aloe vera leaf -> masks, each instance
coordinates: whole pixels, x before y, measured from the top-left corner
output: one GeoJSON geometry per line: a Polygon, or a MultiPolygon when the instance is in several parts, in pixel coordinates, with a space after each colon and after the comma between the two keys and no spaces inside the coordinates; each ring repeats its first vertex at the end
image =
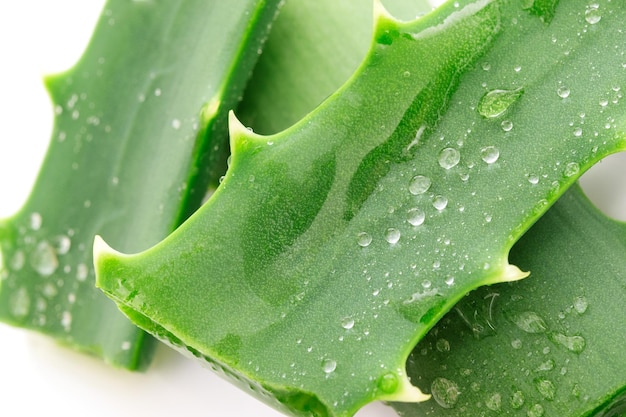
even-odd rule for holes
{"type": "MultiPolygon", "coordinates": [[[[339,88],[355,71],[367,53],[373,28],[371,0],[356,0],[345,2],[322,0],[313,2],[304,0],[291,0],[283,7],[248,85],[236,114],[243,124],[252,127],[256,133],[267,134],[275,133],[291,126],[303,117],[339,88]]],[[[432,9],[427,0],[385,0],[384,5],[393,15],[405,20],[409,20],[432,9]]]]}
{"type": "Polygon", "coordinates": [[[375,399],[413,401],[427,398],[409,384],[403,365],[412,347],[465,293],[481,285],[522,278],[525,274],[507,262],[508,251],[514,242],[593,162],[625,146],[619,134],[622,122],[619,105],[602,106],[597,102],[623,80],[619,23],[624,10],[612,3],[601,3],[609,18],[587,31],[583,1],[560,4],[550,25],[514,1],[453,2],[414,22],[402,24],[379,12],[371,51],[353,79],[295,126],[273,136],[256,136],[232,119],[231,136],[233,155],[230,170],[214,195],[193,217],[159,245],[138,255],[120,255],[98,240],[95,245],[98,285],[141,327],[203,359],[268,401],[299,415],[352,415],[360,406],[375,399]],[[520,86],[524,91],[501,117],[477,111],[481,98],[492,89],[515,94],[520,86]],[[584,131],[578,134],[573,123],[582,111],[586,111],[584,131]],[[594,74],[594,90],[586,88],[590,74],[594,74]],[[617,53],[601,55],[610,45],[617,53]],[[570,90],[558,89],[564,81],[570,90]]]}
{"type": "Polygon", "coordinates": [[[72,347],[101,357],[107,362],[120,367],[138,368],[148,360],[150,348],[143,349],[146,335],[118,312],[115,305],[94,288],[91,247],[92,238],[98,231],[130,252],[149,247],[171,232],[200,202],[210,181],[216,181],[225,156],[226,112],[236,104],[276,12],[278,1],[237,1],[208,3],[203,1],[137,2],[111,0],[106,5],[90,45],[75,67],[62,74],[47,78],[46,83],[55,104],[56,119],[49,150],[31,196],[18,214],[0,222],[0,245],[5,267],[2,271],[0,298],[0,318],[10,324],[43,332],[72,347]]]}
{"type": "Polygon", "coordinates": [[[626,389],[626,353],[623,348],[626,316],[622,301],[626,296],[626,225],[607,218],[594,207],[577,187],[562,197],[556,204],[512,249],[510,258],[533,273],[529,278],[521,282],[481,288],[461,300],[455,308],[442,319],[416,347],[408,362],[408,371],[414,383],[433,393],[434,400],[408,406],[400,404],[394,405],[402,416],[435,416],[498,415],[525,416],[552,415],[576,417],[581,416],[617,416],[623,414],[626,389]],[[440,390],[448,385],[448,394],[440,390]]]}

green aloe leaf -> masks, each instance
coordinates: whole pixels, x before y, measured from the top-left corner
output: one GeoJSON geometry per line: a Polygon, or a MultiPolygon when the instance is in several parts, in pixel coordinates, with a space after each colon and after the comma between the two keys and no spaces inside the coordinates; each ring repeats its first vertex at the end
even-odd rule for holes
{"type": "Polygon", "coordinates": [[[622,64],[623,41],[620,26],[626,11],[614,2],[600,3],[601,22],[585,15],[586,3],[580,0],[557,5],[543,14],[515,0],[453,2],[411,23],[399,23],[379,10],[371,51],[353,78],[316,110],[292,127],[274,136],[256,136],[231,118],[232,161],[225,179],[211,199],[198,212],[162,243],[138,255],[120,255],[98,240],[95,247],[98,284],[133,321],[166,341],[203,359],[270,402],[297,415],[352,415],[360,406],[374,399],[416,401],[428,398],[410,385],[403,366],[412,348],[463,295],[481,285],[522,278],[526,275],[507,261],[509,249],[522,233],[595,161],[624,147],[619,86],[626,76],[622,64]]]}
{"type": "Polygon", "coordinates": [[[626,408],[626,352],[623,348],[626,318],[623,302],[626,296],[626,224],[610,220],[596,210],[579,189],[575,188],[564,196],[511,250],[511,259],[532,272],[529,278],[520,282],[481,288],[459,302],[416,347],[408,362],[408,370],[413,382],[433,394],[434,400],[420,404],[394,405],[402,416],[478,416],[482,415],[541,416],[622,416],[626,408]]]}
{"type": "Polygon", "coordinates": [[[55,126],[48,152],[32,194],[22,209],[14,216],[0,222],[0,245],[4,266],[1,270],[0,319],[11,324],[43,332],[74,348],[94,354],[117,366],[135,368],[142,364],[149,349],[142,349],[145,335],[125,318],[111,301],[94,288],[91,246],[95,233],[101,233],[118,246],[130,251],[145,249],[166,236],[199,205],[211,180],[216,182],[225,163],[227,111],[237,103],[277,9],[277,1],[243,0],[209,3],[197,0],[158,2],[136,2],[110,0],[106,5],[90,45],[75,67],[64,73],[47,79],[46,83],[55,104],[55,126]]]}

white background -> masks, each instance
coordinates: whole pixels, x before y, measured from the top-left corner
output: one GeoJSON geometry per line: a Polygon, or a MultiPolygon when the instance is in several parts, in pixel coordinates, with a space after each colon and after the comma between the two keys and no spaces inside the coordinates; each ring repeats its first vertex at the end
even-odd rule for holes
{"type": "MultiPolygon", "coordinates": [[[[277,417],[281,415],[230,385],[196,363],[160,346],[153,364],[146,373],[140,374],[112,369],[94,359],[58,346],[44,337],[0,324],[0,405],[3,415],[63,415],[67,417],[134,416],[149,415],[155,417],[176,415],[233,417],[238,416],[277,417]]],[[[102,0],[42,0],[38,1],[6,1],[0,5],[0,165],[0,218],[16,212],[27,197],[46,149],[52,125],[51,104],[41,82],[42,75],[67,69],[76,60],[84,48],[103,4],[102,0]]],[[[622,159],[614,159],[601,164],[583,179],[593,199],[605,199],[603,203],[614,216],[626,218],[623,190],[626,176],[626,165],[622,159]]],[[[358,417],[390,417],[396,414],[382,404],[374,404],[361,411],[358,417]]]]}

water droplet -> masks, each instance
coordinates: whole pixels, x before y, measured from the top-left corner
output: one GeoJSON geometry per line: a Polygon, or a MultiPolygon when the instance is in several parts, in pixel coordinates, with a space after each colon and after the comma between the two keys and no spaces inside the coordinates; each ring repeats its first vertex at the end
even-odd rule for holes
{"type": "Polygon", "coordinates": [[[76,270],[76,276],[77,280],[81,281],[85,281],[88,275],[89,270],[86,264],[81,263],[77,265],[76,270]]]}
{"type": "Polygon", "coordinates": [[[42,217],[39,213],[35,212],[30,215],[30,228],[35,231],[39,230],[41,228],[42,224],[42,217]]]}
{"type": "Polygon", "coordinates": [[[444,210],[447,206],[449,200],[445,197],[440,195],[436,195],[432,203],[434,208],[440,211],[444,210]]]}
{"type": "Polygon", "coordinates": [[[499,393],[495,393],[492,395],[486,400],[485,405],[491,410],[496,412],[501,410],[501,394],[499,393]]]}
{"type": "Polygon", "coordinates": [[[389,393],[393,393],[397,390],[399,383],[397,375],[393,373],[389,372],[380,377],[378,381],[378,387],[382,392],[389,393]]]}
{"type": "Polygon", "coordinates": [[[585,297],[581,296],[574,299],[574,308],[578,314],[583,314],[587,311],[588,305],[588,303],[585,297]]]}
{"type": "Polygon", "coordinates": [[[594,24],[598,23],[601,19],[601,14],[599,10],[599,5],[597,4],[592,4],[586,9],[585,14],[585,19],[588,23],[593,25],[594,24]]]}
{"type": "Polygon", "coordinates": [[[66,332],[68,332],[71,328],[72,320],[72,316],[70,312],[68,311],[63,311],[61,318],[61,324],[66,332]]]}
{"type": "Polygon", "coordinates": [[[538,184],[539,180],[539,177],[536,175],[532,174],[528,174],[527,177],[528,180],[530,184],[534,185],[538,184]]]}
{"type": "Polygon", "coordinates": [[[58,235],[52,239],[55,251],[60,255],[64,255],[68,253],[70,249],[71,245],[71,241],[70,238],[64,235],[58,235]]]}
{"type": "Polygon", "coordinates": [[[450,169],[456,166],[460,161],[460,153],[457,149],[453,148],[444,148],[440,153],[438,159],[439,164],[442,168],[446,169],[450,169]]]}
{"type": "Polygon", "coordinates": [[[570,89],[566,87],[562,86],[559,86],[557,89],[557,93],[559,97],[564,99],[569,97],[570,93],[570,89]]]}
{"type": "Polygon", "coordinates": [[[158,88],[154,90],[154,95],[158,97],[161,96],[162,92],[163,91],[159,88],[158,88]]]}
{"type": "Polygon", "coordinates": [[[176,130],[180,129],[181,125],[181,121],[178,119],[173,119],[172,122],[172,128],[176,130]]]}
{"type": "Polygon", "coordinates": [[[410,71],[405,71],[404,70],[403,75],[405,78],[409,78],[411,75],[410,71]]]}
{"type": "Polygon", "coordinates": [[[583,133],[583,131],[581,127],[576,127],[578,128],[575,128],[573,133],[575,137],[581,137],[583,133]]]}
{"type": "Polygon", "coordinates": [[[481,157],[484,162],[488,164],[492,164],[496,162],[498,159],[500,155],[499,151],[496,147],[492,146],[486,146],[481,149],[481,157]]]}
{"type": "Polygon", "coordinates": [[[438,404],[442,407],[448,409],[453,408],[457,403],[460,392],[457,384],[445,378],[439,377],[432,382],[431,387],[431,392],[433,397],[438,404]]]}
{"type": "Polygon", "coordinates": [[[27,316],[30,310],[30,297],[25,287],[21,287],[12,294],[9,302],[9,306],[11,314],[17,319],[22,319],[27,316]]]}
{"type": "Polygon", "coordinates": [[[523,342],[519,339],[515,339],[511,341],[511,345],[513,348],[514,349],[518,350],[522,348],[523,344],[523,342]]]}
{"type": "Polygon", "coordinates": [[[545,371],[549,371],[555,368],[555,364],[554,360],[550,359],[550,360],[544,362],[539,365],[539,366],[534,370],[538,372],[545,371]]]}
{"type": "Polygon", "coordinates": [[[58,294],[58,290],[54,284],[49,282],[43,286],[42,290],[42,294],[49,299],[54,297],[58,294]]]}
{"type": "Polygon", "coordinates": [[[512,122],[508,120],[504,120],[501,124],[501,127],[503,131],[507,132],[511,131],[513,127],[513,123],[512,122]]]}
{"type": "Polygon", "coordinates": [[[385,234],[385,238],[387,242],[391,244],[395,244],[399,241],[401,236],[401,232],[398,229],[394,228],[388,228],[385,234]]]}
{"type": "Polygon", "coordinates": [[[570,351],[576,353],[581,353],[585,349],[586,343],[585,339],[581,336],[578,335],[574,336],[567,336],[563,334],[559,333],[555,333],[550,336],[552,341],[563,346],[570,351]]]}
{"type": "Polygon", "coordinates": [[[527,415],[527,417],[543,417],[543,416],[545,412],[544,408],[539,404],[535,404],[528,410],[527,415]]]}
{"type": "Polygon", "coordinates": [[[601,100],[600,98],[599,104],[601,107],[605,107],[607,106],[609,101],[607,100],[609,99],[603,98],[601,100]]]}
{"type": "Polygon", "coordinates": [[[414,195],[419,195],[425,193],[431,186],[431,179],[422,175],[417,175],[412,178],[409,184],[409,192],[414,195]]]}
{"type": "Polygon", "coordinates": [[[326,359],[322,362],[322,366],[323,370],[326,374],[330,374],[336,370],[337,364],[335,360],[330,359],[326,359]]]}
{"type": "Polygon", "coordinates": [[[454,285],[455,279],[454,277],[450,276],[451,277],[447,277],[444,282],[445,282],[446,285],[450,286],[454,285]]]}
{"type": "Polygon", "coordinates": [[[491,66],[489,62],[483,62],[481,65],[482,69],[485,71],[489,71],[491,68],[491,66]]]}
{"type": "Polygon", "coordinates": [[[440,352],[449,352],[450,350],[450,343],[445,339],[441,338],[436,341],[436,349],[440,352]]]}
{"type": "Polygon", "coordinates": [[[534,381],[536,389],[537,389],[543,398],[550,401],[554,400],[556,393],[556,388],[554,384],[549,380],[540,378],[534,381]]]}
{"type": "Polygon", "coordinates": [[[521,391],[517,391],[512,394],[512,395],[510,403],[511,403],[511,407],[514,409],[518,409],[522,407],[525,401],[523,393],[521,391]]]}
{"type": "Polygon", "coordinates": [[[32,267],[42,276],[48,276],[54,273],[58,267],[58,260],[54,248],[46,241],[41,241],[36,247],[31,255],[30,260],[32,267]]]}
{"type": "Polygon", "coordinates": [[[522,330],[528,333],[534,334],[537,333],[543,333],[547,330],[547,326],[545,322],[537,313],[528,311],[529,312],[524,312],[519,315],[514,319],[514,323],[522,330]]]}
{"type": "Polygon", "coordinates": [[[348,330],[353,328],[355,323],[354,319],[350,317],[344,317],[346,318],[342,319],[341,325],[344,329],[348,330]]]}
{"type": "Polygon", "coordinates": [[[25,256],[23,251],[19,250],[14,253],[14,254],[11,259],[10,264],[10,268],[15,271],[20,271],[23,267],[25,263],[25,256]]]}
{"type": "Polygon", "coordinates": [[[567,177],[571,177],[579,173],[579,165],[575,162],[571,162],[566,165],[566,166],[564,170],[564,175],[567,177]]]}
{"type": "Polygon", "coordinates": [[[372,241],[372,236],[366,232],[360,232],[357,236],[357,241],[359,246],[364,247],[366,247],[370,245],[372,241]]]}
{"type": "Polygon", "coordinates": [[[499,116],[506,112],[507,109],[522,96],[523,92],[522,87],[517,89],[511,90],[498,89],[492,90],[483,95],[478,104],[477,110],[480,115],[486,118],[494,118],[499,116]]]}
{"type": "Polygon", "coordinates": [[[407,211],[407,221],[413,226],[419,226],[423,224],[425,220],[425,215],[424,211],[418,208],[413,208],[407,211]]]}

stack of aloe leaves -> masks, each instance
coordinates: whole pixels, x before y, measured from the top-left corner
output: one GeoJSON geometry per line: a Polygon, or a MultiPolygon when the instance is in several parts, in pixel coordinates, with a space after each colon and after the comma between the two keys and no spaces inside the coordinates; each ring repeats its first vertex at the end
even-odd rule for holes
{"type": "Polygon", "coordinates": [[[625,148],[622,90],[626,75],[626,7],[614,0],[466,0],[446,3],[432,11],[419,0],[375,3],[373,33],[370,2],[288,1],[275,21],[279,2],[243,0],[226,2],[174,1],[163,4],[109,0],[86,53],[72,70],[46,80],[55,105],[56,120],[50,148],[31,197],[17,215],[0,223],[0,317],[7,323],[43,332],[74,348],[100,356],[113,365],[134,369],[148,363],[152,344],[143,331],[193,356],[279,410],[293,416],[351,416],[370,401],[387,400],[403,416],[489,415],[552,416],[622,416],[626,410],[626,354],[623,350],[626,315],[626,228],[597,211],[575,183],[596,162],[625,148]],[[403,23],[391,16],[407,17],[421,10],[423,16],[403,23]],[[225,170],[228,135],[231,155],[225,170]]]}

